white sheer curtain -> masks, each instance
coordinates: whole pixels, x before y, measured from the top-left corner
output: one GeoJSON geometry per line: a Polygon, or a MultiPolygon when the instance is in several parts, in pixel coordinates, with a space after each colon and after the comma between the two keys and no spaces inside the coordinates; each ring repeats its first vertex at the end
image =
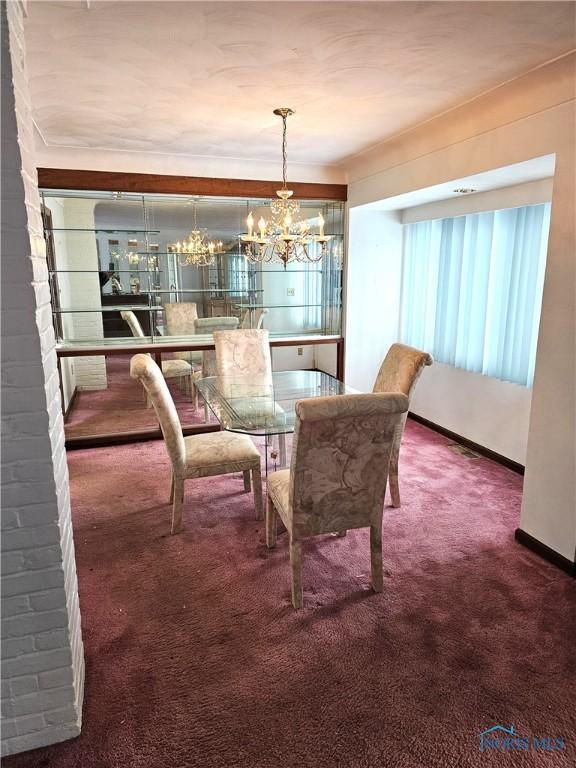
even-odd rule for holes
{"type": "Polygon", "coordinates": [[[401,307],[401,341],[432,353],[438,361],[527,386],[532,386],[543,285],[550,216],[550,203],[411,224],[406,226],[401,307]]]}

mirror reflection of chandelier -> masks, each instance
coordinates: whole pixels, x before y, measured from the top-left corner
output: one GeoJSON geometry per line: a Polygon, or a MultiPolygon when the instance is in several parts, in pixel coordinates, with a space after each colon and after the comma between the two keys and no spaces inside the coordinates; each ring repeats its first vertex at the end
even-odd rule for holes
{"type": "Polygon", "coordinates": [[[245,256],[251,262],[269,262],[276,258],[282,262],[285,267],[290,261],[311,262],[318,262],[326,255],[328,243],[332,236],[324,234],[324,218],[320,212],[318,216],[319,234],[310,234],[310,221],[300,218],[300,203],[292,198],[293,191],[287,188],[287,144],[286,140],[287,124],[287,117],[295,113],[291,108],[277,108],[274,113],[282,118],[283,124],[282,152],[283,162],[283,179],[282,188],[276,192],[278,199],[270,202],[270,217],[267,221],[262,215],[257,224],[258,233],[254,233],[254,218],[251,211],[246,221],[248,232],[239,236],[245,244],[245,256]]]}
{"type": "Polygon", "coordinates": [[[197,227],[197,220],[196,201],[194,201],[194,227],[187,239],[173,243],[168,245],[168,252],[177,254],[180,266],[194,266],[201,267],[213,265],[215,262],[215,255],[223,252],[223,243],[220,241],[207,241],[205,234],[197,227]]]}

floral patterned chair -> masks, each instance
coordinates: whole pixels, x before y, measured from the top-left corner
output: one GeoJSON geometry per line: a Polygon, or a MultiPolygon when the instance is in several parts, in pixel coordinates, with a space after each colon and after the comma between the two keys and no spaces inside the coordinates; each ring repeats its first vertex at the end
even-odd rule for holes
{"type": "MultiPolygon", "coordinates": [[[[177,378],[182,381],[186,381],[192,394],[194,389],[193,382],[194,371],[192,366],[186,360],[174,359],[172,360],[162,360],[162,374],[166,379],[177,378]]],[[[134,337],[144,338],[145,335],[138,319],[133,311],[126,310],[120,312],[121,317],[128,325],[134,337]]],[[[149,398],[147,398],[148,408],[151,404],[149,398]]]]}
{"type": "Polygon", "coordinates": [[[296,405],[296,424],[290,469],[269,474],[267,482],[266,541],[268,548],[276,546],[277,515],[288,530],[292,581],[292,603],[295,608],[302,608],[302,540],[308,537],[333,532],[343,535],[347,529],[370,527],[371,571],[373,590],[379,592],[383,589],[381,528],[388,467],[397,429],[408,407],[408,398],[402,393],[331,396],[299,401],[296,405]]]}
{"type": "MultiPolygon", "coordinates": [[[[194,321],[195,334],[211,334],[215,331],[220,330],[232,330],[238,328],[239,319],[235,317],[223,316],[213,316],[215,317],[199,318],[194,321]]],[[[201,369],[194,374],[194,379],[197,379],[216,375],[216,364],[215,351],[210,350],[201,353],[202,357],[202,362],[201,369]]],[[[206,402],[204,406],[205,420],[207,423],[210,419],[210,412],[206,402]]],[[[195,391],[195,406],[198,407],[198,395],[195,391]]]]}
{"type": "Polygon", "coordinates": [[[184,480],[240,472],[244,474],[244,491],[250,491],[252,477],[256,518],[262,519],[262,490],[259,452],[247,436],[222,431],[184,437],[176,409],[166,383],[159,368],[149,355],[137,354],[131,359],[130,375],[141,382],[146,390],[158,417],[172,466],[172,477],[170,501],[173,505],[171,533],[175,534],[182,529],[182,512],[184,497],[184,480]]]}
{"type": "MultiPolygon", "coordinates": [[[[228,380],[230,387],[234,387],[239,395],[238,382],[240,382],[246,396],[246,407],[249,408],[251,398],[258,397],[260,416],[269,412],[275,424],[285,419],[285,413],[279,404],[274,400],[272,382],[272,365],[269,341],[269,331],[253,329],[247,330],[240,329],[233,331],[214,331],[216,362],[216,372],[224,387],[228,380]]],[[[280,431],[278,435],[278,449],[280,465],[286,465],[286,435],[280,431]]],[[[235,410],[242,408],[242,396],[235,398],[235,410]]]]}
{"type": "MultiPolygon", "coordinates": [[[[185,337],[194,335],[195,332],[194,323],[198,316],[197,311],[197,304],[194,302],[168,302],[163,305],[166,323],[166,329],[167,335],[185,337]]],[[[196,370],[199,370],[202,362],[202,352],[194,351],[175,352],[174,358],[188,361],[196,370]]]]}
{"type": "Polygon", "coordinates": [[[240,329],[261,329],[263,324],[264,318],[269,311],[267,308],[258,308],[252,318],[252,311],[248,309],[245,312],[240,325],[240,329]]]}
{"type": "MultiPolygon", "coordinates": [[[[417,382],[425,366],[433,365],[433,358],[427,353],[406,345],[395,343],[390,348],[381,366],[373,388],[373,393],[396,392],[405,394],[410,402],[417,382]]],[[[399,422],[390,460],[389,473],[389,485],[392,502],[392,507],[401,507],[398,476],[399,455],[401,443],[407,417],[407,412],[399,422]]]]}

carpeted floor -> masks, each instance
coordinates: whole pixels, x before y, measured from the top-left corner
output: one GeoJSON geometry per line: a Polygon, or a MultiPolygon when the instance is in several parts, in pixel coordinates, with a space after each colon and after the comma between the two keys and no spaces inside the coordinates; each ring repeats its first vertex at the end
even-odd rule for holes
{"type": "Polygon", "coordinates": [[[5,768],[230,768],[333,768],[478,768],[485,766],[575,766],[575,581],[514,542],[521,501],[521,477],[487,460],[464,457],[453,451],[445,439],[409,421],[401,466],[402,509],[386,508],[384,519],[385,591],[378,596],[369,590],[369,538],[363,530],[343,538],[322,536],[306,545],[304,566],[305,608],[295,612],[290,606],[286,536],[280,536],[277,550],[268,553],[263,542],[263,524],[253,519],[252,496],[243,494],[240,476],[187,483],[184,533],[169,537],[168,463],[162,442],[71,452],[69,458],[86,665],[83,733],[78,739],[5,760],[5,768]],[[562,752],[480,752],[479,732],[499,723],[526,737],[563,737],[568,744],[562,752]]]}

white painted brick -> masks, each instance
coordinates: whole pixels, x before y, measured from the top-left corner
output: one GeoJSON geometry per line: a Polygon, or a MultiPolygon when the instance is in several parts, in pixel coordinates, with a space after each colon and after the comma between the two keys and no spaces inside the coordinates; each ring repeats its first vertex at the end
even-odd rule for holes
{"type": "MultiPolygon", "coordinates": [[[[52,497],[55,501],[55,484],[48,481],[35,483],[30,482],[26,483],[13,483],[4,486],[3,493],[3,502],[9,506],[23,506],[30,505],[44,501],[52,497]]],[[[22,417],[23,421],[26,417],[22,417]]]]}
{"type": "Polygon", "coordinates": [[[19,717],[15,720],[18,735],[24,735],[42,730],[45,726],[45,721],[43,715],[39,714],[29,716],[19,717]]]}
{"type": "Polygon", "coordinates": [[[84,673],[73,543],[70,532],[70,510],[63,430],[46,258],[34,155],[34,138],[27,79],[21,2],[1,3],[2,83],[3,230],[2,275],[0,282],[3,302],[2,345],[2,551],[4,612],[2,653],[3,709],[8,719],[3,722],[1,751],[4,755],[70,738],[79,734],[84,673]],[[41,674],[42,690],[37,689],[41,674]]]}
{"type": "Polygon", "coordinates": [[[60,540],[60,532],[57,525],[53,524],[52,525],[38,526],[30,528],[11,530],[4,532],[2,546],[5,551],[16,550],[34,549],[58,543],[60,540]]]}
{"type": "Polygon", "coordinates": [[[11,509],[2,508],[1,512],[1,516],[2,530],[6,530],[18,527],[19,525],[19,521],[15,510],[11,509]]]}
{"type": "Polygon", "coordinates": [[[47,588],[64,587],[64,573],[59,562],[60,567],[55,568],[48,570],[41,569],[35,570],[26,570],[21,573],[5,575],[2,580],[2,593],[3,597],[8,597],[23,593],[28,594],[38,591],[46,590],[47,588]]]}
{"type": "Polygon", "coordinates": [[[61,589],[54,589],[49,591],[37,593],[28,596],[29,607],[34,611],[47,611],[57,609],[62,609],[66,607],[66,600],[65,595],[61,589]]]}
{"type": "Polygon", "coordinates": [[[71,661],[71,656],[70,647],[45,651],[35,652],[21,656],[3,660],[2,673],[4,679],[9,679],[30,674],[35,674],[64,666],[69,665],[71,661]]]}
{"type": "Polygon", "coordinates": [[[49,650],[66,647],[69,641],[67,629],[57,629],[35,635],[35,650],[49,650]]]}
{"type": "Polygon", "coordinates": [[[31,610],[30,599],[29,595],[20,595],[10,598],[5,598],[2,600],[1,613],[2,617],[8,617],[28,612],[31,610]]]}
{"type": "MultiPolygon", "coordinates": [[[[26,735],[18,735],[17,737],[4,739],[2,741],[1,754],[5,756],[24,751],[31,750],[73,738],[79,735],[80,731],[80,727],[79,723],[72,723],[69,721],[51,728],[46,728],[41,731],[26,735]]],[[[72,711],[75,713],[75,709],[71,707],[66,710],[62,710],[68,717],[72,711]]],[[[48,719],[44,716],[45,721],[48,719]]]]}
{"type": "Polygon", "coordinates": [[[3,658],[2,668],[7,660],[16,657],[22,656],[34,652],[34,639],[31,637],[21,638],[7,639],[2,642],[2,660],[3,658]]]}
{"type": "Polygon", "coordinates": [[[72,685],[73,681],[72,670],[70,666],[57,669],[41,673],[37,677],[38,685],[40,689],[60,688],[72,685]]]}
{"type": "Polygon", "coordinates": [[[52,689],[40,690],[30,695],[19,697],[13,704],[14,717],[38,713],[64,707],[66,705],[73,702],[73,687],[67,684],[65,687],[52,689]]]}
{"type": "Polygon", "coordinates": [[[66,610],[53,610],[42,612],[33,612],[5,618],[2,623],[2,637],[13,638],[36,634],[51,629],[68,626],[68,618],[66,610]]]}
{"type": "Polygon", "coordinates": [[[13,678],[10,682],[11,694],[15,697],[32,693],[38,690],[39,686],[38,677],[35,675],[22,676],[24,677],[13,678]]]}
{"type": "Polygon", "coordinates": [[[1,559],[2,575],[17,573],[25,569],[24,558],[23,552],[18,552],[3,553],[1,559]]]}
{"type": "Polygon", "coordinates": [[[5,740],[11,738],[17,734],[16,723],[14,720],[4,720],[1,727],[2,737],[5,740]]]}
{"type": "Polygon", "coordinates": [[[51,524],[56,522],[55,515],[58,513],[53,504],[40,504],[21,508],[17,510],[17,516],[20,527],[37,526],[51,524]]]}

